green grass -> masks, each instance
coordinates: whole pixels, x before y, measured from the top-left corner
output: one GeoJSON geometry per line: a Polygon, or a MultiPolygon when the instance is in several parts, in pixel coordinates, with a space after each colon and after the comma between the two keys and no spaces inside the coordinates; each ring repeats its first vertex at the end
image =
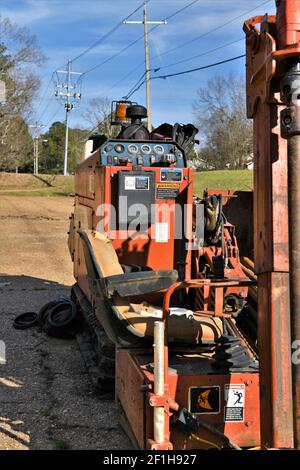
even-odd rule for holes
{"type": "Polygon", "coordinates": [[[60,175],[57,176],[53,175],[39,175],[37,178],[30,174],[22,174],[0,173],[0,195],[29,196],[66,196],[74,194],[74,177],[72,176],[64,177],[60,175]]]}
{"type": "Polygon", "coordinates": [[[218,171],[205,171],[195,172],[195,176],[194,191],[197,196],[202,196],[205,189],[222,189],[226,190],[230,189],[238,191],[251,191],[253,187],[253,172],[250,170],[222,170],[218,171]]]}
{"type": "Polygon", "coordinates": [[[55,446],[56,450],[68,450],[70,449],[70,445],[67,441],[63,440],[58,440],[56,441],[55,442],[55,446]]]}
{"type": "Polygon", "coordinates": [[[62,189],[61,191],[55,190],[31,190],[24,191],[20,190],[16,191],[17,190],[8,190],[2,191],[0,192],[0,197],[2,196],[1,195],[6,196],[18,196],[22,197],[33,196],[44,196],[48,197],[59,196],[72,196],[75,194],[72,192],[66,191],[62,189]]]}
{"type": "MultiPolygon", "coordinates": [[[[20,174],[16,175],[12,174],[0,173],[0,195],[29,196],[66,196],[74,194],[74,176],[67,177],[47,175],[40,175],[44,180],[48,182],[51,186],[29,174],[23,175],[20,174]]],[[[251,191],[253,186],[253,172],[250,170],[223,170],[221,171],[206,171],[194,172],[195,180],[194,191],[197,196],[202,196],[205,189],[215,189],[251,191]]]]}

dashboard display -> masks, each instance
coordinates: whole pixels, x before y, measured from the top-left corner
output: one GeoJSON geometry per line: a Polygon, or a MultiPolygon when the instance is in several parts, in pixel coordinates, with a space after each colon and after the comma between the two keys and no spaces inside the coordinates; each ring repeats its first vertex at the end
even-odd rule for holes
{"type": "Polygon", "coordinates": [[[138,148],[135,144],[132,144],[128,145],[128,151],[133,154],[137,154],[138,152],[138,148]]]}
{"type": "Polygon", "coordinates": [[[155,153],[160,155],[164,154],[164,148],[160,145],[155,145],[154,150],[155,153]]]}
{"type": "Polygon", "coordinates": [[[105,148],[105,150],[104,148],[105,152],[109,152],[113,149],[113,145],[112,144],[108,144],[105,148]]]}
{"type": "Polygon", "coordinates": [[[146,154],[150,154],[151,152],[151,147],[148,145],[142,145],[141,148],[142,153],[146,154]]]}
{"type": "Polygon", "coordinates": [[[123,145],[119,143],[117,144],[116,144],[114,148],[117,153],[122,153],[126,150],[125,149],[124,145],[123,145]]]}
{"type": "MultiPolygon", "coordinates": [[[[106,141],[100,149],[101,155],[101,164],[104,166],[135,166],[152,167],[152,166],[164,168],[169,167],[175,169],[185,168],[186,164],[185,156],[180,146],[173,142],[155,141],[145,141],[117,140],[113,139],[106,141]]],[[[162,174],[162,181],[176,181],[180,181],[180,174],[177,173],[168,175],[162,174]]]]}

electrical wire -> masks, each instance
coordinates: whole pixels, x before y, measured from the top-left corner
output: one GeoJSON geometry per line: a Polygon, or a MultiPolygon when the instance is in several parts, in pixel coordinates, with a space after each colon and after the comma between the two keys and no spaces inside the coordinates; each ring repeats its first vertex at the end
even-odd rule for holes
{"type": "Polygon", "coordinates": [[[210,441],[206,440],[202,438],[201,438],[193,433],[191,433],[191,437],[195,440],[200,442],[204,444],[210,445],[210,446],[215,448],[219,450],[221,450],[221,447],[220,447],[214,443],[210,441]]]}
{"type": "Polygon", "coordinates": [[[174,63],[173,63],[158,67],[153,67],[153,71],[158,71],[167,68],[175,66],[183,63],[188,62],[197,58],[205,56],[230,46],[240,42],[245,41],[245,38],[240,38],[240,39],[221,45],[215,48],[209,50],[200,54],[195,55],[181,60],[174,63]]]}
{"type": "Polygon", "coordinates": [[[193,1],[180,9],[176,11],[172,14],[170,15],[166,18],[165,19],[166,21],[181,13],[183,11],[194,5],[194,4],[199,2],[201,0],[193,0],[193,1]]]}
{"type": "MultiPolygon", "coordinates": [[[[133,11],[123,19],[113,28],[101,38],[90,46],[85,50],[77,56],[72,59],[72,63],[73,62],[77,60],[89,52],[98,45],[103,42],[117,30],[123,23],[125,21],[132,17],[132,16],[144,6],[144,5],[146,1],[146,4],[150,2],[152,0],[145,0],[145,2],[144,1],[133,11]]],[[[36,112],[39,110],[45,98],[50,86],[52,82],[55,71],[51,73],[51,75],[50,79],[45,89],[45,91],[41,99],[38,104],[36,112]]],[[[43,109],[42,115],[43,115],[45,111],[43,109]]],[[[42,119],[40,115],[38,120],[42,119]]],[[[86,72],[87,73],[90,71],[86,72]]]]}
{"type": "Polygon", "coordinates": [[[153,79],[163,79],[186,74],[206,69],[220,65],[230,62],[246,57],[246,53],[238,56],[227,59],[204,66],[194,68],[171,74],[161,75],[162,76],[153,77],[153,79]]]}
{"type": "Polygon", "coordinates": [[[103,42],[122,26],[126,20],[127,21],[130,18],[143,7],[145,3],[147,3],[146,4],[150,2],[150,0],[146,0],[146,2],[143,1],[137,8],[124,18],[118,23],[109,31],[103,36],[86,49],[71,60],[73,62],[74,62],[91,51],[93,49],[99,45],[103,42]]]}
{"type": "MultiPolygon", "coordinates": [[[[138,38],[122,49],[102,62],[92,67],[82,74],[84,75],[88,74],[104,65],[108,62],[116,58],[124,52],[125,52],[130,48],[139,42],[140,40],[144,39],[144,34],[138,37],[138,38]]],[[[200,1],[201,0],[193,0],[193,1],[178,10],[177,10],[170,15],[165,18],[164,21],[167,21],[188,8],[192,6],[196,3],[200,1]]],[[[149,30],[148,34],[152,33],[155,29],[162,25],[158,24],[154,26],[149,30]]]]}
{"type": "MultiPolygon", "coordinates": [[[[128,93],[128,94],[123,97],[124,100],[128,100],[132,93],[135,88],[139,86],[140,83],[144,78],[147,73],[147,71],[145,71],[140,78],[136,83],[131,89],[128,93]]],[[[144,81],[143,82],[144,84],[144,81]]]]}
{"type": "MultiPolygon", "coordinates": [[[[86,134],[78,138],[73,145],[75,146],[76,145],[80,142],[85,140],[96,131],[97,131],[100,125],[106,121],[104,119],[103,121],[99,121],[96,126],[92,129],[87,130],[86,134]]],[[[106,119],[109,119],[109,115],[108,118],[106,119]]]]}
{"type": "Polygon", "coordinates": [[[51,117],[50,117],[45,125],[45,127],[48,127],[51,122],[52,122],[52,124],[54,119],[61,109],[61,105],[59,103],[59,106],[51,117]]]}
{"type": "MultiPolygon", "coordinates": [[[[240,59],[245,57],[245,54],[243,54],[238,56],[223,60],[223,61],[216,62],[212,64],[182,71],[171,74],[162,75],[153,77],[150,77],[150,80],[160,79],[164,79],[182,75],[192,73],[210,68],[227,63],[240,59]]],[[[126,96],[129,98],[134,94],[142,87],[145,82],[146,84],[146,80],[143,80],[131,93],[126,96]]]]}
{"type": "Polygon", "coordinates": [[[47,112],[49,108],[49,105],[52,100],[56,100],[55,99],[54,95],[53,95],[43,109],[43,110],[39,116],[38,120],[40,123],[43,117],[47,112]]]}
{"type": "MultiPolygon", "coordinates": [[[[181,45],[164,52],[159,55],[161,56],[174,51],[176,49],[183,47],[183,46],[202,38],[224,27],[238,19],[267,4],[273,0],[268,0],[256,5],[254,8],[241,14],[218,26],[217,27],[191,39],[190,41],[186,42],[181,45]]],[[[142,66],[144,62],[142,62],[122,78],[118,82],[112,86],[109,90],[110,91],[115,88],[127,78],[131,75],[142,66]]],[[[197,2],[194,1],[182,8],[176,11],[164,19],[166,21],[180,13],[185,9],[189,8],[191,6],[197,2]]],[[[162,25],[156,25],[149,30],[149,34],[154,31],[158,27],[162,25]]],[[[174,66],[180,63],[184,63],[178,60],[178,63],[171,64],[164,67],[174,66]]],[[[156,55],[151,57],[153,59],[159,57],[156,55]]],[[[145,36],[141,36],[135,43],[144,37],[145,36]]],[[[198,56],[207,55],[204,53],[198,56]]],[[[134,44],[130,44],[128,48],[132,46],[134,44]]],[[[214,53],[214,50],[210,51],[214,53]]],[[[192,61],[192,58],[188,59],[192,61]]],[[[157,68],[162,69],[163,67],[157,68]]],[[[225,45],[221,47],[226,47],[225,45]]]]}
{"type": "MultiPolygon", "coordinates": [[[[241,59],[239,58],[245,57],[245,54],[231,58],[218,62],[204,66],[199,67],[171,74],[158,76],[156,77],[151,77],[150,80],[157,79],[165,79],[167,78],[194,72],[206,69],[236,60],[241,59]]],[[[85,136],[80,137],[77,142],[74,143],[76,144],[80,141],[85,139],[86,138],[92,133],[98,129],[99,125],[105,121],[100,121],[93,129],[89,130],[85,136]]],[[[132,90],[132,92],[126,95],[127,99],[129,99],[132,95],[138,91],[145,82],[147,80],[143,80],[136,89],[132,90]]]]}
{"type": "MultiPolygon", "coordinates": [[[[151,71],[157,72],[163,69],[175,66],[189,61],[209,54],[217,51],[237,43],[245,40],[242,37],[241,39],[227,43],[205,52],[182,60],[177,62],[165,65],[158,67],[153,67],[153,68],[149,70],[151,71]]],[[[128,99],[131,95],[132,96],[133,92],[137,91],[136,88],[139,87],[141,79],[140,79],[132,88],[129,92],[124,98],[124,99],[128,99]]],[[[146,75],[145,71],[142,77],[142,78],[146,75]]],[[[143,84],[145,83],[144,81],[143,84]]]]}
{"type": "Polygon", "coordinates": [[[144,38],[144,35],[140,36],[138,38],[122,49],[105,60],[100,63],[99,63],[87,70],[88,71],[83,72],[82,76],[84,76],[88,74],[101,67],[107,63],[121,55],[122,53],[126,51],[134,45],[138,43],[140,40],[144,38]]]}
{"type": "Polygon", "coordinates": [[[37,113],[41,106],[45,98],[51,84],[53,79],[54,72],[53,72],[47,85],[45,89],[45,91],[37,106],[36,110],[36,114],[37,113]]]}
{"type": "Polygon", "coordinates": [[[122,83],[124,83],[124,80],[130,76],[135,72],[141,67],[141,64],[139,64],[127,74],[120,79],[114,84],[113,84],[111,88],[108,89],[106,93],[108,93],[122,83]]]}
{"type": "MultiPolygon", "coordinates": [[[[169,54],[175,51],[200,39],[214,33],[214,32],[219,30],[228,25],[250,13],[259,8],[269,3],[273,0],[268,0],[261,3],[241,14],[227,21],[212,29],[193,38],[179,45],[168,50],[163,52],[161,55],[164,55],[169,54]]],[[[152,59],[156,57],[155,55],[152,59]]]]}

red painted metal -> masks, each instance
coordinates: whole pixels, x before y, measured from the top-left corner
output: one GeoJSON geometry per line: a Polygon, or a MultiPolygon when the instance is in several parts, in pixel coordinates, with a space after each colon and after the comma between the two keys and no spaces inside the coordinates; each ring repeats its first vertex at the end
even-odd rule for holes
{"type": "Polygon", "coordinates": [[[284,48],[289,47],[296,44],[300,42],[300,0],[276,0],[277,10],[277,27],[279,43],[279,48],[284,48]]]}
{"type": "Polygon", "coordinates": [[[288,160],[287,141],[282,138],[280,128],[280,113],[285,106],[281,103],[280,96],[279,83],[289,69],[291,61],[300,57],[300,0],[276,0],[277,16],[254,17],[245,22],[247,61],[247,103],[248,117],[254,119],[254,234],[255,268],[258,279],[258,328],[261,381],[261,416],[262,446],[276,448],[294,448],[294,443],[291,349],[290,306],[288,207],[288,160]]]}
{"type": "MultiPolygon", "coordinates": [[[[173,370],[173,359],[171,359],[171,367],[168,377],[169,391],[168,396],[181,407],[189,408],[189,387],[220,386],[220,402],[224,404],[224,390],[225,384],[244,384],[246,392],[245,399],[245,416],[243,422],[224,422],[224,409],[222,405],[219,413],[201,415],[201,419],[224,433],[234,442],[243,447],[257,447],[260,442],[259,402],[259,373],[212,374],[200,373],[195,363],[199,363],[199,358],[191,357],[185,359],[186,368],[182,366],[177,372],[173,370]]],[[[117,386],[117,400],[121,402],[126,415],[130,418],[128,424],[141,448],[161,449],[165,450],[164,444],[160,445],[153,442],[153,407],[149,402],[149,393],[135,386],[138,382],[152,387],[155,378],[148,363],[152,361],[151,355],[131,353],[120,349],[117,353],[116,376],[117,383],[126,380],[122,389],[117,386]],[[137,413],[136,404],[144,402],[144,415],[137,413]]],[[[168,439],[176,450],[209,449],[209,445],[202,444],[194,440],[187,434],[180,431],[177,426],[170,426],[168,439]]],[[[223,444],[217,436],[201,429],[201,437],[220,446],[223,444]]],[[[209,357],[204,359],[206,363],[210,361],[209,357]]],[[[166,415],[169,421],[170,416],[166,415]]]]}

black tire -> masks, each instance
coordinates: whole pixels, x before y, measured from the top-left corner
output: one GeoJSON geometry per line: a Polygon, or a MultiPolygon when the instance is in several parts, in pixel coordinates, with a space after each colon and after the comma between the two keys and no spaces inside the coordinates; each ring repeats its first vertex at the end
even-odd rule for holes
{"type": "Polygon", "coordinates": [[[23,330],[30,328],[34,326],[38,323],[38,317],[37,313],[33,312],[25,312],[16,317],[13,323],[13,327],[16,329],[23,330]]]}

